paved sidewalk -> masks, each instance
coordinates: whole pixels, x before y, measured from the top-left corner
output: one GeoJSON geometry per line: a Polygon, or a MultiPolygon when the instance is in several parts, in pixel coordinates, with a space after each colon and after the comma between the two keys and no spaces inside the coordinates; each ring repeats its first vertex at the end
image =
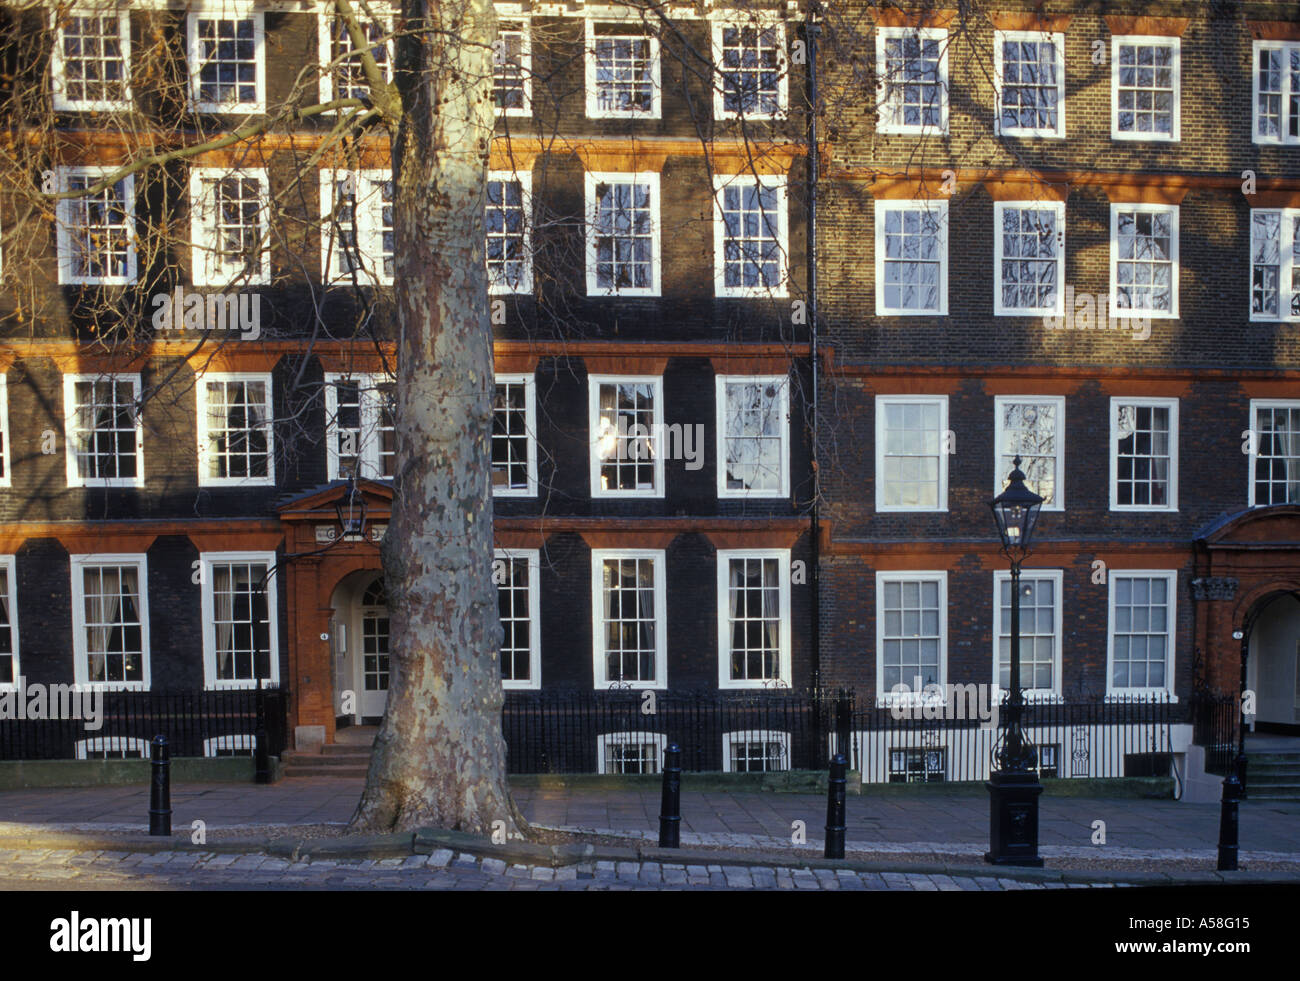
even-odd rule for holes
{"type": "Polygon", "coordinates": [[[527,866],[444,849],[427,856],[357,861],[311,860],[291,861],[259,854],[80,852],[70,850],[0,851],[0,890],[62,889],[93,890],[171,889],[268,890],[288,889],[510,891],[806,890],[815,891],[1003,891],[1033,889],[1090,889],[1124,887],[1126,883],[1029,882],[994,876],[953,876],[928,872],[866,872],[843,869],[659,863],[647,861],[597,861],[590,869],[527,866]]]}
{"type": "MultiPolygon", "coordinates": [[[[1213,858],[1218,834],[1219,806],[1157,800],[1042,797],[1040,813],[1040,846],[1044,857],[1090,857],[1114,859],[1213,858]],[[1093,843],[1095,821],[1105,822],[1105,847],[1093,843]]],[[[988,798],[969,794],[873,795],[847,799],[848,847],[860,852],[978,855],[988,846],[988,798]]],[[[172,787],[173,827],[179,831],[202,819],[209,831],[252,826],[344,823],[350,818],[364,781],[334,778],[292,778],[267,787],[248,784],[197,784],[172,787]]],[[[823,833],[825,801],[820,795],[692,790],[682,792],[683,844],[791,848],[792,822],[804,821],[808,847],[815,847],[823,833]]],[[[0,791],[0,820],[9,826],[141,830],[147,825],[148,786],[0,791]]],[[[658,790],[553,789],[515,787],[515,798],[527,819],[542,826],[648,838],[657,834],[659,803],[658,790]]],[[[1241,808],[1242,858],[1300,863],[1300,802],[1245,802],[1241,808]]]]}

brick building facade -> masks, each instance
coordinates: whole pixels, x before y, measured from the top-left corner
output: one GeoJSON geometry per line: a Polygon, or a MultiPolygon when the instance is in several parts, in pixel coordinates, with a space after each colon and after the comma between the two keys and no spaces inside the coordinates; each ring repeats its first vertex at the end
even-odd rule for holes
{"type": "MultiPolygon", "coordinates": [[[[1289,265],[1300,202],[1300,85],[1284,67],[1300,55],[1300,12],[1291,4],[1007,3],[957,9],[834,4],[810,36],[804,8],[682,5],[667,26],[606,4],[501,4],[486,247],[498,375],[493,475],[506,689],[751,689],[843,685],[880,701],[901,683],[998,683],[994,633],[1008,629],[1003,567],[987,506],[1019,451],[1046,505],[1026,577],[1027,685],[1040,697],[1190,697],[1198,686],[1235,691],[1241,631],[1247,633],[1261,724],[1300,724],[1300,357],[1289,265]],[[822,92],[815,122],[806,111],[810,81],[822,92]]],[[[100,211],[64,208],[33,233],[18,202],[0,208],[4,250],[5,488],[0,493],[9,679],[165,689],[242,687],[267,679],[290,689],[290,724],[307,741],[383,713],[387,623],[377,545],[391,500],[391,211],[385,212],[388,150],[381,140],[311,156],[337,115],[311,114],[267,134],[139,175],[100,211]],[[185,294],[259,295],[258,322],[238,339],[183,328],[185,294]],[[85,228],[135,224],[136,239],[116,254],[85,228]],[[364,503],[366,523],[351,536],[340,525],[364,503]]],[[[350,79],[321,68],[340,56],[328,16],[297,3],[157,4],[88,8],[61,20],[13,14],[7,29],[29,111],[53,120],[37,141],[61,190],[140,149],[115,111],[192,141],[284,104],[348,96],[350,79]]]]}
{"type": "Polygon", "coordinates": [[[831,118],[818,247],[819,293],[838,421],[852,421],[833,461],[824,459],[822,671],[881,698],[898,682],[987,682],[994,678],[995,629],[1000,628],[1005,685],[1007,581],[987,505],[1020,451],[1031,465],[1029,484],[1047,497],[1026,575],[1022,627],[1030,636],[1023,684],[1038,696],[1173,697],[1185,703],[1199,686],[1236,692],[1241,645],[1233,631],[1252,631],[1249,686],[1257,692],[1259,724],[1297,724],[1298,568],[1294,425],[1300,397],[1300,341],[1285,299],[1274,303],[1267,228],[1291,224],[1300,189],[1292,132],[1264,96],[1300,37],[1294,4],[1178,4],[1006,3],[959,15],[957,10],[874,11],[876,70],[883,70],[877,105],[831,118]],[[916,287],[908,310],[887,293],[897,278],[916,287]],[[921,654],[905,625],[919,598],[921,654]],[[905,39],[916,39],[912,64],[889,62],[905,39]],[[899,261],[920,258],[939,270],[928,279],[899,261]],[[909,214],[924,245],[908,253],[909,214]]]}

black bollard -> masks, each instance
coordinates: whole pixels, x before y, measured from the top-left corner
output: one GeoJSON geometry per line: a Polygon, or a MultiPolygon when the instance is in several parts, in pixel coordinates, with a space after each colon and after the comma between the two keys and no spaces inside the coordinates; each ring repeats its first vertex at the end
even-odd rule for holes
{"type": "Polygon", "coordinates": [[[681,817],[680,813],[681,751],[677,743],[671,743],[665,752],[663,776],[659,839],[659,848],[680,848],[680,833],[681,817]]]}
{"type": "Polygon", "coordinates": [[[156,735],[152,741],[151,748],[151,794],[149,816],[149,836],[170,836],[172,811],[170,801],[170,766],[168,740],[164,735],[156,735]]]}
{"type": "Polygon", "coordinates": [[[1223,783],[1220,829],[1217,867],[1219,871],[1238,871],[1239,833],[1239,802],[1242,796],[1242,789],[1235,770],[1230,770],[1223,783]]]}
{"type": "Polygon", "coordinates": [[[825,848],[824,857],[828,859],[841,859],[845,858],[847,761],[843,753],[837,753],[831,761],[828,793],[825,848]]]}

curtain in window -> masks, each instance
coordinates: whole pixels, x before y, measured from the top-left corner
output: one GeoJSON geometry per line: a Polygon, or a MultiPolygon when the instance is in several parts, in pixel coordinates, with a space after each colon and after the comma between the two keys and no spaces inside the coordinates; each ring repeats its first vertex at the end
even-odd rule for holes
{"type": "Polygon", "coordinates": [[[109,645],[110,624],[116,623],[119,601],[115,570],[107,568],[92,567],[84,570],[83,579],[85,609],[84,614],[87,626],[88,676],[91,681],[107,681],[105,653],[109,645]]]}
{"type": "Polygon", "coordinates": [[[599,391],[599,417],[597,437],[599,441],[599,452],[601,460],[608,460],[617,456],[619,449],[617,435],[618,412],[617,401],[621,386],[615,385],[602,385],[599,391]]]}
{"type": "Polygon", "coordinates": [[[116,625],[117,639],[112,650],[123,652],[123,662],[120,670],[112,673],[118,676],[109,680],[140,680],[142,676],[140,670],[140,653],[143,646],[141,632],[142,628],[138,606],[139,586],[139,572],[133,566],[116,570],[120,579],[120,585],[117,616],[111,621],[116,625]]]}
{"type": "Polygon", "coordinates": [[[731,676],[734,681],[746,678],[744,661],[746,644],[744,617],[745,562],[741,559],[732,559],[729,564],[729,615],[731,622],[731,653],[731,676]]]}
{"type": "Polygon", "coordinates": [[[641,622],[641,635],[639,640],[640,662],[639,667],[640,671],[638,681],[655,681],[655,601],[654,562],[646,559],[636,561],[638,595],[639,599],[639,618],[641,622]]]}
{"type": "Polygon", "coordinates": [[[780,612],[777,561],[773,559],[765,559],[756,565],[761,569],[760,581],[762,586],[764,629],[765,633],[764,656],[764,676],[768,678],[777,676],[777,666],[775,662],[779,648],[780,612]]]}
{"type": "Polygon", "coordinates": [[[1275,413],[1277,421],[1277,437],[1283,458],[1283,471],[1286,484],[1284,500],[1288,502],[1300,502],[1300,410],[1275,413]]]}
{"type": "Polygon", "coordinates": [[[216,645],[216,678],[227,679],[233,677],[230,662],[232,656],[233,624],[233,579],[231,566],[226,565],[212,566],[212,584],[214,604],[214,622],[216,645]]]}

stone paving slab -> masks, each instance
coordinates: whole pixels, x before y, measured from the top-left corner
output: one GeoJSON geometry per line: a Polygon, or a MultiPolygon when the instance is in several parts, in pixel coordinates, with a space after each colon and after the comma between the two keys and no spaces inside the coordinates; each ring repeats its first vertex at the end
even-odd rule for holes
{"type": "MultiPolygon", "coordinates": [[[[658,862],[604,862],[560,869],[520,866],[458,852],[452,861],[412,865],[370,861],[281,862],[262,855],[171,854],[168,858],[184,858],[147,867],[137,860],[147,856],[101,853],[86,862],[84,853],[43,851],[38,862],[19,862],[16,857],[0,856],[0,888],[15,890],[42,888],[45,883],[59,883],[62,888],[235,889],[422,889],[445,890],[573,891],[775,889],[814,891],[856,890],[929,891],[984,888],[1002,891],[1042,886],[1006,877],[976,879],[928,872],[883,873],[789,867],[705,866],[666,869],[658,862]]],[[[1127,883],[1071,883],[1086,889],[1127,883]]]]}

